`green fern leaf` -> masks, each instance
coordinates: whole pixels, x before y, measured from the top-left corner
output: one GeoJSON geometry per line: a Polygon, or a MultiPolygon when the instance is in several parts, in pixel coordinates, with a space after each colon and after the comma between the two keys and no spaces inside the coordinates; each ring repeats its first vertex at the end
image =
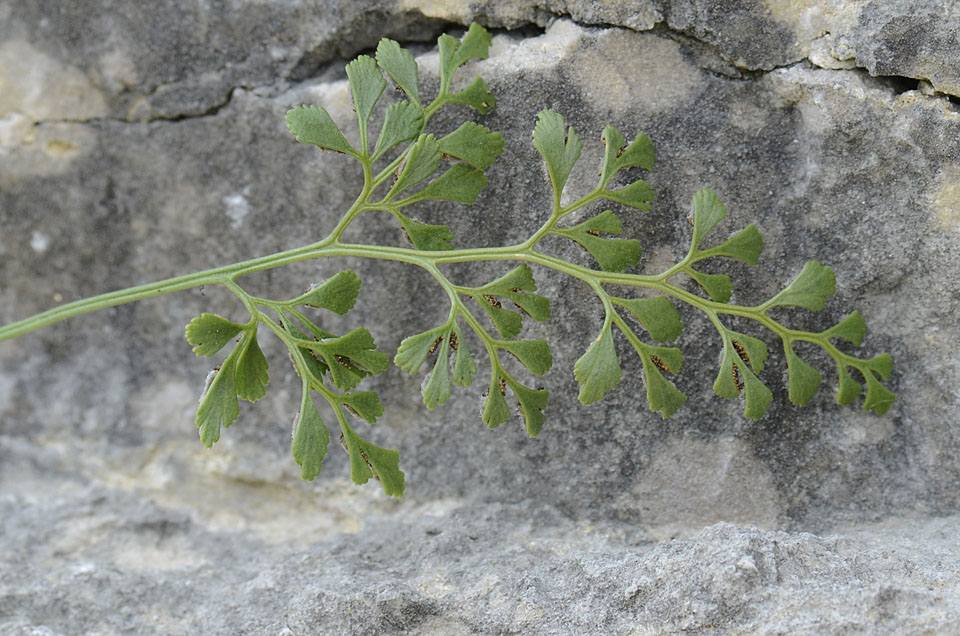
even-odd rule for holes
{"type": "Polygon", "coordinates": [[[660,413],[662,418],[667,418],[673,415],[687,399],[685,395],[675,387],[673,383],[666,379],[660,371],[678,373],[682,365],[683,357],[679,349],[668,347],[647,346],[642,347],[641,359],[643,366],[648,404],[651,411],[660,413]]]}
{"type": "Polygon", "coordinates": [[[506,380],[518,401],[524,419],[526,431],[529,437],[534,437],[539,434],[546,419],[543,411],[547,408],[548,398],[548,392],[543,389],[532,389],[506,376],[506,380]]]}
{"type": "MultiPolygon", "coordinates": [[[[286,303],[293,306],[300,305],[326,309],[340,315],[344,315],[354,307],[361,287],[361,279],[350,270],[343,270],[321,284],[312,286],[306,293],[286,303]]],[[[320,337],[330,337],[328,334],[320,337]]]]}
{"type": "Polygon", "coordinates": [[[214,373],[201,397],[199,407],[196,414],[196,420],[202,443],[208,448],[219,440],[221,427],[228,428],[236,419],[239,415],[239,406],[235,380],[236,348],[214,373]]]}
{"type": "Polygon", "coordinates": [[[649,211],[651,207],[649,203],[654,200],[655,196],[653,190],[647,182],[642,180],[638,180],[626,187],[618,190],[610,191],[605,191],[602,193],[604,198],[630,207],[644,211],[649,211]]]}
{"type": "Polygon", "coordinates": [[[453,382],[459,386],[465,387],[471,385],[475,374],[477,373],[477,366],[464,341],[460,332],[459,328],[455,326],[453,332],[456,339],[456,353],[452,378],[453,382]]]}
{"type": "Polygon", "coordinates": [[[691,248],[691,253],[695,252],[706,235],[721,221],[726,217],[726,209],[714,191],[707,189],[702,189],[695,193],[692,204],[694,219],[694,229],[691,248]]]}
{"type": "Polygon", "coordinates": [[[621,381],[621,368],[616,354],[611,329],[608,324],[575,364],[574,369],[575,380],[582,386],[578,398],[585,405],[589,405],[603,398],[607,391],[615,387],[621,381]]]}
{"type": "Polygon", "coordinates": [[[372,158],[374,161],[392,148],[402,143],[416,138],[423,128],[424,120],[423,110],[418,106],[407,102],[399,102],[390,105],[386,110],[385,117],[372,158]]]}
{"type": "Polygon", "coordinates": [[[329,441],[329,432],[322,420],[311,397],[308,385],[305,383],[299,412],[295,422],[291,450],[295,463],[301,467],[301,478],[306,481],[313,481],[320,473],[323,460],[327,452],[329,441]]]}
{"type": "Polygon", "coordinates": [[[401,343],[393,362],[400,368],[412,374],[418,371],[431,353],[435,350],[434,346],[444,335],[447,326],[442,326],[405,338],[401,343]]]}
{"type": "Polygon", "coordinates": [[[324,359],[335,385],[342,390],[351,390],[367,375],[383,373],[389,366],[389,357],[383,353],[374,350],[376,346],[370,333],[364,328],[357,328],[343,336],[314,343],[310,346],[324,359]]]}
{"type": "Polygon", "coordinates": [[[721,256],[739,259],[752,266],[756,265],[763,248],[763,242],[762,235],[752,223],[722,244],[710,249],[702,251],[698,254],[696,260],[701,260],[708,257],[721,256]]]}
{"type": "Polygon", "coordinates": [[[238,345],[239,352],[236,364],[236,394],[239,398],[253,403],[266,395],[266,386],[269,380],[268,371],[269,365],[258,344],[256,326],[245,333],[243,338],[238,345]]]}
{"type": "Polygon", "coordinates": [[[488,425],[488,428],[493,429],[506,422],[510,416],[510,408],[506,401],[504,393],[506,389],[506,382],[501,375],[494,371],[491,376],[491,383],[487,393],[481,418],[484,423],[488,425]]]}
{"type": "Polygon", "coordinates": [[[534,145],[544,159],[547,166],[550,182],[557,196],[562,192],[573,166],[579,158],[583,144],[572,127],[565,130],[565,124],[562,116],[552,110],[543,110],[538,115],[538,120],[534,132],[534,145]]]}
{"type": "Polygon", "coordinates": [[[821,333],[828,338],[840,338],[848,341],[857,346],[862,345],[862,340],[866,332],[866,323],[862,316],[856,310],[835,325],[821,333]]]}
{"type": "Polygon", "coordinates": [[[642,250],[639,242],[633,239],[614,239],[599,237],[600,232],[615,234],[620,234],[622,230],[620,219],[612,212],[608,210],[568,229],[554,230],[554,234],[567,237],[580,245],[590,253],[604,271],[619,272],[640,262],[642,250]]]}
{"type": "Polygon", "coordinates": [[[465,122],[455,131],[439,139],[439,149],[442,154],[457,158],[469,164],[475,168],[484,169],[493,164],[504,149],[504,140],[500,132],[491,132],[487,127],[471,122],[465,122]]]}
{"type": "Polygon", "coordinates": [[[416,249],[426,251],[452,250],[454,237],[448,226],[442,225],[427,224],[411,219],[396,211],[395,216],[399,221],[410,241],[416,249]]]}
{"type": "Polygon", "coordinates": [[[197,356],[209,357],[215,354],[220,350],[243,330],[244,326],[213,314],[205,313],[193,319],[187,326],[185,335],[188,342],[193,345],[193,351],[197,356]]]}
{"type": "Polygon", "coordinates": [[[359,153],[349,144],[329,115],[321,106],[297,106],[287,112],[286,117],[288,128],[295,137],[297,141],[357,157],[359,157],[359,153]]]}
{"type": "Polygon", "coordinates": [[[498,347],[509,352],[515,357],[531,372],[537,375],[543,375],[552,367],[553,359],[546,340],[540,339],[536,340],[505,340],[496,342],[498,347]]]}
{"type": "Polygon", "coordinates": [[[605,147],[604,156],[601,166],[600,177],[600,187],[605,188],[613,176],[619,171],[627,167],[638,166],[648,170],[652,169],[655,158],[653,143],[645,134],[641,133],[627,146],[623,136],[617,129],[609,125],[604,128],[601,139],[605,147]]]}
{"type": "Polygon", "coordinates": [[[826,305],[826,301],[834,294],[836,286],[836,278],[832,269],[815,261],[808,261],[798,276],[784,289],[770,300],[764,303],[763,307],[768,308],[779,306],[799,306],[814,311],[822,310],[826,305]]]}
{"type": "Polygon", "coordinates": [[[461,41],[445,34],[440,36],[438,43],[440,58],[440,69],[441,79],[445,86],[448,86],[456,70],[470,59],[486,59],[492,39],[491,34],[478,24],[472,23],[461,41]]]}
{"type": "Polygon", "coordinates": [[[339,401],[352,412],[359,417],[370,423],[375,423],[378,418],[383,414],[384,410],[383,406],[377,393],[373,391],[356,391],[339,396],[339,401]]]}
{"type": "Polygon", "coordinates": [[[378,69],[375,60],[365,55],[361,55],[346,65],[346,71],[350,85],[361,134],[361,142],[363,149],[367,147],[366,131],[368,122],[373,109],[386,86],[386,82],[378,69]]]}
{"type": "Polygon", "coordinates": [[[815,369],[796,355],[790,343],[784,342],[784,348],[788,369],[788,382],[789,398],[792,403],[798,406],[805,406],[815,395],[822,381],[822,375],[815,369]]]}
{"type": "Polygon", "coordinates": [[[671,300],[663,297],[655,298],[631,299],[611,298],[613,302],[627,308],[636,320],[640,322],[654,340],[662,342],[675,340],[682,333],[683,323],[679,313],[671,300]]]}
{"type": "Polygon", "coordinates": [[[420,103],[418,84],[418,66],[412,54],[407,50],[401,47],[399,43],[387,38],[382,38],[377,48],[376,59],[378,64],[394,81],[414,106],[419,107],[420,103]]]}
{"type": "Polygon", "coordinates": [[[370,478],[377,477],[386,495],[398,497],[402,496],[405,487],[404,474],[399,468],[399,454],[397,450],[387,449],[376,446],[360,437],[349,425],[341,420],[341,428],[343,435],[343,441],[350,458],[351,476],[352,481],[359,485],[365,484],[370,478]]]}
{"type": "Polygon", "coordinates": [[[451,396],[451,385],[449,367],[450,332],[447,332],[442,339],[437,350],[437,358],[433,368],[422,390],[424,404],[431,409],[445,402],[451,396]]]}
{"type": "Polygon", "coordinates": [[[487,179],[482,171],[473,169],[463,164],[455,164],[439,177],[428,184],[421,192],[397,203],[404,205],[415,200],[427,199],[453,201],[468,204],[473,204],[479,194],[487,185],[487,179]]]}
{"type": "Polygon", "coordinates": [[[711,274],[703,273],[688,267],[683,270],[716,302],[725,303],[729,302],[732,296],[732,283],[728,275],[722,274],[711,274]]]}
{"type": "Polygon", "coordinates": [[[388,198],[409,188],[429,178],[438,168],[441,156],[439,150],[439,145],[433,135],[421,135],[411,148],[400,170],[398,178],[391,189],[388,198]]]}
{"type": "Polygon", "coordinates": [[[485,81],[481,77],[476,77],[470,85],[462,91],[452,94],[447,97],[448,102],[464,104],[472,107],[477,110],[480,114],[485,115],[495,106],[496,102],[495,96],[491,93],[485,81]]]}

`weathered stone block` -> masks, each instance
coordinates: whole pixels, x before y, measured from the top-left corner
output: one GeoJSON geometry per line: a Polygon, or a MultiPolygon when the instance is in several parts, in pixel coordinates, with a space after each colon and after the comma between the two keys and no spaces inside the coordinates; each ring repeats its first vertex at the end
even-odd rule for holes
{"type": "MultiPolygon", "coordinates": [[[[527,439],[518,420],[487,432],[478,417],[479,382],[434,411],[421,405],[418,378],[394,369],[369,383],[383,395],[388,414],[365,435],[400,452],[409,490],[400,503],[349,483],[345,459],[334,447],[317,481],[302,484],[288,451],[299,384],[276,343],[262,342],[272,365],[268,398],[250,406],[210,452],[197,442],[192,413],[208,367],[182,339],[183,324],[205,310],[243,317],[242,308],[219,289],[201,289],[83,316],[0,346],[0,633],[618,633],[788,631],[903,633],[918,625],[948,631],[958,618],[952,517],[960,504],[960,438],[956,426],[960,292],[960,125],[955,38],[960,19],[946,2],[491,2],[481,11],[471,2],[178,4],[13,1],[0,6],[0,316],[4,324],[63,301],[289,248],[324,237],[360,188],[362,178],[348,161],[292,141],[282,115],[297,103],[321,103],[353,135],[344,61],[390,35],[419,55],[423,90],[436,88],[435,34],[476,19],[496,30],[490,57],[463,72],[485,76],[499,103],[482,123],[504,133],[508,145],[476,205],[423,206],[421,220],[451,224],[459,246],[521,240],[549,213],[548,185],[529,136],[540,109],[555,108],[585,139],[583,157],[569,184],[574,193],[592,187],[604,124],[654,139],[659,162],[646,177],[659,194],[651,213],[623,213],[625,232],[645,246],[641,271],[660,272],[686,253],[690,197],[701,186],[716,189],[730,211],[721,233],[756,223],[767,246],[758,266],[730,265],[738,303],[768,299],[812,258],[836,268],[839,292],[822,313],[788,312],[797,327],[823,329],[858,307],[870,327],[862,353],[891,352],[898,401],[884,418],[833,404],[834,370],[823,357],[809,356],[826,378],[813,405],[797,410],[787,400],[783,356],[773,355],[763,377],[774,390],[774,406],[758,423],[742,418],[742,405],[712,395],[719,346],[707,320],[683,309],[686,405],[668,421],[648,411],[638,360],[618,341],[625,379],[602,403],[582,408],[571,371],[603,316],[589,289],[547,271],[534,272],[556,316],[527,333],[549,338],[555,358],[547,425],[536,440],[527,439]]],[[[253,290],[283,297],[348,266],[365,279],[358,306],[334,327],[368,326],[386,351],[446,311],[428,275],[399,265],[351,260],[302,264],[246,280],[253,290]]],[[[350,239],[398,243],[403,237],[386,216],[369,215],[350,239]]],[[[504,264],[451,270],[478,284],[507,269],[504,264]]],[[[459,125],[466,111],[450,111],[433,122],[441,132],[459,125]]],[[[590,264],[576,249],[556,242],[555,253],[590,264]]]]}

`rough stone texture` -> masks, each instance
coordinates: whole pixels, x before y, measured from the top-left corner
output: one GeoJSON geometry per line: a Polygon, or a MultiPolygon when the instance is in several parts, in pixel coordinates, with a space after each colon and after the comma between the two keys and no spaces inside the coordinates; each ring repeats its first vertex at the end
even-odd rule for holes
{"type": "MultiPolygon", "coordinates": [[[[538,439],[528,440],[517,421],[487,432],[477,418],[478,387],[459,391],[450,404],[430,412],[418,400],[419,379],[394,370],[373,381],[389,411],[365,436],[400,453],[409,489],[402,503],[348,483],[345,457],[333,451],[317,481],[304,485],[289,457],[289,425],[300,388],[277,346],[264,342],[272,373],[269,398],[249,407],[211,452],[197,442],[191,414],[208,368],[181,339],[182,325],[202,310],[241,315],[238,305],[217,289],[196,290],[75,319],[0,347],[0,634],[154,633],[559,634],[664,633],[949,633],[958,619],[956,514],[960,505],[960,436],[956,428],[960,289],[960,125],[956,5],[944,2],[403,2],[62,3],[19,0],[0,4],[0,317],[6,323],[59,302],[288,248],[325,235],[362,181],[347,161],[292,143],[282,113],[296,103],[321,103],[342,123],[352,115],[342,62],[388,35],[420,54],[424,86],[436,86],[434,35],[476,18],[497,31],[490,59],[469,67],[487,78],[499,105],[482,123],[503,132],[508,146],[476,206],[424,207],[422,220],[450,223],[461,245],[513,242],[538,225],[550,199],[530,133],[540,108],[558,109],[585,139],[584,158],[569,187],[590,188],[605,123],[655,139],[659,163],[647,177],[659,194],[653,213],[625,215],[625,232],[644,243],[644,271],[659,271],[683,255],[690,233],[685,211],[696,188],[714,187],[731,211],[722,232],[756,222],[767,247],[757,269],[732,264],[737,301],[766,299],[812,258],[836,269],[839,294],[821,314],[789,313],[796,325],[819,330],[859,307],[870,327],[863,353],[891,351],[899,400],[884,418],[832,404],[833,368],[814,356],[827,380],[813,406],[795,410],[778,381],[786,369],[775,354],[764,377],[776,392],[772,409],[759,423],[742,419],[740,403],[716,399],[710,390],[718,348],[708,323],[686,311],[685,370],[678,382],[689,403],[669,421],[648,412],[637,360],[620,341],[625,381],[598,406],[578,407],[571,369],[602,315],[587,289],[547,272],[536,272],[542,289],[554,299],[555,319],[527,332],[549,337],[555,357],[548,424],[538,439]]],[[[387,351],[446,311],[427,276],[399,265],[349,261],[365,280],[359,308],[333,326],[368,325],[387,351]]],[[[249,280],[252,289],[290,295],[345,265],[340,262],[297,265],[249,280]]],[[[369,236],[395,243],[400,235],[386,218],[369,216],[369,236]]],[[[483,282],[503,267],[458,271],[465,281],[483,282]]],[[[437,131],[459,125],[464,112],[438,115],[437,131]]],[[[554,244],[555,253],[582,259],[570,246],[554,244]]]]}

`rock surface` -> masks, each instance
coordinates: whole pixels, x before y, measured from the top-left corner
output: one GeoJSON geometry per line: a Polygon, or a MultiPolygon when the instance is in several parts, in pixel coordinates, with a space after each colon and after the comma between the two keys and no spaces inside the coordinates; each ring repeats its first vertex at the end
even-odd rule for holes
{"type": "MultiPolygon", "coordinates": [[[[421,220],[449,223],[461,246],[521,240],[549,211],[547,184],[529,136],[540,108],[555,108],[581,134],[586,146],[569,188],[590,189],[604,125],[614,124],[629,137],[644,130],[656,143],[659,162],[646,177],[658,193],[652,213],[623,215],[626,233],[644,244],[643,272],[657,273],[683,256],[691,232],[685,216],[694,190],[713,187],[730,210],[722,233],[756,223],[767,248],[757,268],[732,265],[736,301],[750,304],[768,298],[813,258],[836,269],[839,291],[824,312],[787,314],[799,328],[823,329],[858,307],[870,326],[862,354],[892,353],[897,404],[883,418],[832,403],[833,368],[811,355],[827,379],[812,406],[793,408],[781,384],[783,357],[773,356],[764,377],[775,393],[771,411],[758,422],[743,419],[741,404],[711,394],[718,347],[708,322],[684,312],[684,408],[668,421],[648,411],[637,359],[618,341],[625,380],[598,405],[579,407],[571,370],[603,316],[589,290],[549,272],[536,272],[539,286],[554,302],[554,320],[526,332],[549,338],[555,359],[547,424],[538,439],[528,440],[517,421],[486,432],[476,413],[480,388],[460,390],[446,406],[427,411],[417,395],[421,379],[392,370],[369,384],[384,396],[388,412],[365,436],[399,452],[409,488],[402,502],[348,483],[345,456],[332,451],[318,480],[303,484],[289,454],[289,425],[300,388],[276,343],[262,343],[272,363],[270,390],[208,451],[197,442],[192,410],[208,369],[180,338],[183,324],[204,310],[242,317],[242,309],[219,289],[195,290],[72,319],[0,347],[0,634],[162,633],[249,634],[501,634],[950,633],[958,618],[957,512],[960,507],[960,433],[957,429],[960,325],[960,71],[956,38],[960,17],[952,3],[928,1],[522,2],[262,2],[152,4],[13,0],[0,7],[0,322],[8,323],[63,301],[286,249],[326,235],[363,181],[348,162],[291,141],[282,114],[296,103],[322,103],[340,123],[352,116],[343,63],[389,35],[419,55],[424,90],[437,86],[434,36],[475,19],[496,31],[490,58],[464,71],[486,77],[498,105],[482,122],[508,139],[504,155],[488,173],[491,184],[474,206],[424,206],[421,220]]],[[[358,308],[334,327],[369,326],[385,351],[445,313],[428,276],[393,264],[347,261],[301,264],[250,279],[251,289],[281,297],[348,265],[365,279],[358,308]]],[[[401,237],[389,219],[371,215],[356,238],[396,243],[401,237]]],[[[491,264],[458,273],[479,283],[504,270],[491,264]]],[[[437,131],[458,126],[464,111],[437,115],[437,131]]],[[[557,243],[557,255],[584,257],[557,243]]]]}

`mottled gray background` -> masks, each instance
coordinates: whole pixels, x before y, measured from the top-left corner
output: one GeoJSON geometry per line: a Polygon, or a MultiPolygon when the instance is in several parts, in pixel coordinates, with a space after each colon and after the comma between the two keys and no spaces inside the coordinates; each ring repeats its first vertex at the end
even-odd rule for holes
{"type": "MultiPolygon", "coordinates": [[[[896,366],[890,386],[901,397],[883,418],[832,402],[836,371],[825,357],[805,351],[827,379],[814,402],[802,410],[789,405],[777,342],[763,377],[775,392],[773,406],[759,422],[743,419],[741,403],[712,395],[719,345],[708,322],[684,309],[685,406],[666,422],[647,410],[639,360],[619,341],[625,380],[603,402],[578,405],[572,370],[603,314],[586,287],[549,271],[534,272],[554,306],[554,320],[525,333],[550,340],[556,363],[544,382],[552,398],[542,435],[530,441],[518,419],[488,432],[477,416],[484,378],[432,412],[419,402],[420,379],[394,369],[368,383],[381,392],[388,414],[360,434],[400,453],[408,491],[401,502],[349,482],[346,458],[334,444],[318,480],[303,484],[288,452],[300,385],[277,343],[263,339],[272,364],[268,398],[249,406],[211,451],[199,443],[192,415],[210,363],[192,356],[182,326],[203,310],[244,317],[238,304],[218,289],[192,290],[71,320],[0,346],[0,634],[372,634],[951,633],[960,617],[958,531],[960,433],[957,429],[960,268],[960,7],[949,0],[730,0],[354,2],[203,0],[185,2],[0,0],[0,322],[8,323],[64,301],[290,248],[325,236],[360,188],[355,164],[292,141],[282,116],[294,104],[319,103],[352,132],[344,62],[391,36],[420,56],[422,92],[437,87],[435,37],[477,21],[495,33],[489,60],[469,64],[460,81],[481,73],[498,99],[482,123],[505,134],[507,146],[476,206],[423,206],[420,220],[449,223],[462,246],[521,241],[549,212],[549,193],[530,136],[539,109],[555,108],[582,134],[585,156],[568,187],[583,192],[592,185],[604,124],[654,139],[659,162],[646,177],[658,193],[652,213],[623,213],[626,233],[645,246],[640,271],[655,273],[684,256],[690,233],[686,212],[694,190],[713,187],[730,209],[720,235],[754,222],[767,244],[758,268],[723,263],[735,280],[735,301],[751,305],[772,295],[811,258],[835,267],[839,291],[823,313],[783,312],[792,324],[819,331],[858,307],[870,327],[862,354],[892,353],[896,366]]],[[[348,265],[365,278],[359,304],[336,328],[367,325],[385,350],[437,322],[447,309],[431,280],[415,268],[377,262],[311,262],[250,278],[251,289],[284,298],[348,265]]],[[[350,237],[397,243],[401,235],[387,217],[370,214],[350,237]]],[[[434,118],[432,130],[447,132],[473,113],[455,107],[434,118]]],[[[506,267],[453,269],[465,281],[484,282],[506,267]]],[[[588,263],[574,248],[557,243],[553,252],[588,263]]]]}

